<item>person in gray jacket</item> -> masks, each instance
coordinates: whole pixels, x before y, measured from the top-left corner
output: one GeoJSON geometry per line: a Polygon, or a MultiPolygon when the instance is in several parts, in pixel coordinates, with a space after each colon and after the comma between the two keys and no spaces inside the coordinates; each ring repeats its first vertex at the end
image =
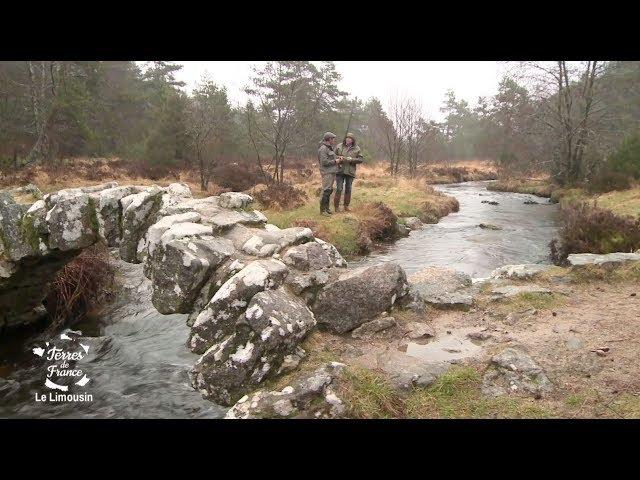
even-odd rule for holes
{"type": "Polygon", "coordinates": [[[332,215],[329,209],[330,197],[333,191],[333,185],[338,171],[342,161],[342,157],[337,156],[334,149],[336,135],[331,132],[326,132],[323,137],[323,141],[320,144],[318,151],[318,162],[320,171],[322,178],[322,195],[320,201],[320,213],[323,215],[332,215]]]}

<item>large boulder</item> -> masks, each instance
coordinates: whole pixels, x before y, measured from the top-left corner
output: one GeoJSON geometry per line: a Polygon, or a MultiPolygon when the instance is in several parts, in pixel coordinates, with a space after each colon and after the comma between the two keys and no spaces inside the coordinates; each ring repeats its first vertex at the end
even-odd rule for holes
{"type": "Polygon", "coordinates": [[[326,285],[319,294],[312,308],[320,325],[335,333],[345,333],[376,317],[381,313],[390,309],[397,301],[408,293],[408,286],[404,270],[397,263],[387,263],[382,265],[358,269],[351,271],[339,276],[337,280],[326,285]]]}
{"type": "Polygon", "coordinates": [[[154,186],[145,191],[127,196],[121,199],[122,209],[122,217],[121,228],[122,234],[119,249],[122,260],[132,263],[139,263],[138,256],[138,245],[143,238],[147,230],[156,220],[155,216],[162,204],[162,200],[163,190],[154,186]]]}
{"type": "Polygon", "coordinates": [[[239,314],[231,322],[231,333],[206,351],[190,371],[191,384],[207,398],[224,405],[231,405],[265,379],[277,374],[286,356],[293,354],[301,342],[316,323],[312,313],[301,299],[281,288],[274,290],[265,290],[255,294],[244,312],[239,314]]]}
{"type": "Polygon", "coordinates": [[[342,418],[346,412],[346,408],[342,400],[338,397],[337,392],[341,373],[346,365],[336,362],[332,362],[321,366],[312,372],[301,375],[280,391],[268,391],[260,390],[248,395],[243,396],[227,413],[225,418],[230,419],[290,418],[342,418]]]}
{"type": "Polygon", "coordinates": [[[57,202],[51,206],[51,200],[45,196],[45,202],[50,209],[46,215],[46,220],[49,231],[48,246],[52,249],[58,249],[62,251],[72,250],[85,248],[95,243],[98,239],[99,227],[95,200],[87,193],[57,195],[57,202]]]}
{"type": "Polygon", "coordinates": [[[97,206],[99,229],[100,236],[107,242],[108,246],[113,247],[118,246],[120,239],[120,222],[122,214],[122,209],[120,201],[124,198],[142,191],[145,187],[133,186],[117,186],[100,191],[97,206]]]}
{"type": "Polygon", "coordinates": [[[40,241],[37,232],[32,224],[28,224],[22,220],[29,207],[25,205],[17,204],[9,192],[0,192],[0,256],[11,261],[17,261],[23,258],[37,254],[40,241]]]}
{"type": "Polygon", "coordinates": [[[162,250],[162,254],[157,253],[151,263],[151,278],[153,282],[153,292],[152,303],[161,314],[182,313],[189,313],[197,296],[204,284],[216,268],[235,251],[230,243],[222,239],[211,237],[205,237],[199,238],[187,237],[170,241],[162,250]]]}
{"type": "Polygon", "coordinates": [[[294,246],[288,249],[282,257],[282,261],[286,264],[298,270],[304,271],[313,270],[320,270],[334,266],[343,266],[345,263],[341,256],[337,257],[331,255],[325,245],[318,242],[310,242],[294,246]]]}
{"type": "Polygon", "coordinates": [[[458,309],[467,310],[473,305],[473,296],[470,290],[472,283],[471,278],[466,274],[447,267],[442,267],[431,266],[422,269],[409,277],[412,295],[418,303],[423,303],[439,309],[458,309]]]}
{"type": "Polygon", "coordinates": [[[196,353],[203,353],[226,335],[233,333],[238,315],[245,310],[254,295],[264,290],[276,288],[282,284],[288,272],[287,266],[278,260],[270,259],[254,261],[234,275],[218,289],[204,310],[196,317],[188,343],[189,348],[196,353]]]}

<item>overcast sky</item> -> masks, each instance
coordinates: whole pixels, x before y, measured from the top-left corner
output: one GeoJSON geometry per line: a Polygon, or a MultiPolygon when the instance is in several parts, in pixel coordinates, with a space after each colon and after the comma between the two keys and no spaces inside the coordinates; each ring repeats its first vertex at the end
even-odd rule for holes
{"type": "MultiPolygon", "coordinates": [[[[496,93],[498,83],[506,68],[503,63],[474,61],[462,62],[458,61],[444,62],[380,62],[358,61],[350,62],[336,61],[336,68],[342,76],[340,87],[354,96],[364,99],[374,96],[378,97],[384,105],[391,94],[395,93],[404,94],[417,98],[422,102],[424,112],[428,117],[438,120],[442,119],[439,110],[448,89],[453,89],[458,98],[463,98],[475,106],[478,96],[489,96],[496,93]]],[[[231,101],[235,103],[245,103],[246,97],[242,90],[247,83],[251,72],[251,66],[257,62],[233,61],[189,61],[176,63],[184,64],[178,78],[187,83],[187,90],[191,90],[206,70],[215,82],[226,86],[231,101]]]]}

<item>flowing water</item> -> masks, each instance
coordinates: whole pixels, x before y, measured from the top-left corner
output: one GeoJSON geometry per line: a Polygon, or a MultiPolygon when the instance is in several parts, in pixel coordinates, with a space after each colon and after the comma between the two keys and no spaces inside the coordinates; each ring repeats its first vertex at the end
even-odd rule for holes
{"type": "MultiPolygon", "coordinates": [[[[36,402],[35,395],[52,392],[45,387],[46,365],[32,353],[33,346],[42,346],[45,340],[26,335],[0,343],[0,417],[39,418],[217,418],[224,414],[225,409],[205,400],[190,387],[187,372],[197,359],[184,345],[189,334],[185,315],[160,315],[149,303],[149,292],[134,284],[130,290],[138,292],[138,296],[121,301],[99,317],[73,328],[82,332],[83,342],[89,346],[89,355],[77,365],[91,379],[85,389],[93,396],[90,402],[36,402]]],[[[557,206],[548,204],[547,200],[527,195],[486,191],[485,181],[461,184],[440,186],[439,190],[456,197],[460,203],[460,211],[444,218],[438,223],[413,232],[409,236],[362,260],[351,262],[352,267],[370,265],[387,261],[397,261],[409,274],[427,265],[449,266],[477,277],[487,276],[492,269],[506,264],[547,262],[548,243],[554,234],[557,206]],[[481,223],[489,223],[503,228],[499,230],[483,230],[477,226],[481,223]],[[524,205],[524,201],[533,199],[541,205],[524,205]],[[485,204],[482,200],[497,201],[498,205],[485,204]]],[[[449,357],[472,355],[473,344],[456,343],[453,338],[442,345],[411,345],[406,353],[420,358],[433,356],[436,346],[449,357]]],[[[140,267],[120,263],[121,270],[129,272],[128,281],[142,278],[140,267]]],[[[56,346],[63,342],[57,334],[55,338],[56,346]]]]}
{"type": "Polygon", "coordinates": [[[495,268],[509,264],[534,263],[548,263],[548,244],[555,234],[559,206],[549,203],[547,199],[525,194],[487,191],[485,181],[437,186],[437,190],[457,198],[460,205],[459,212],[448,215],[435,224],[428,225],[363,259],[350,262],[350,267],[361,267],[392,261],[399,263],[409,275],[427,266],[448,266],[477,278],[486,277],[495,268]],[[479,224],[493,224],[501,230],[481,229],[479,224]],[[497,206],[482,201],[498,202],[497,206]],[[528,200],[539,204],[523,204],[528,200]]]}

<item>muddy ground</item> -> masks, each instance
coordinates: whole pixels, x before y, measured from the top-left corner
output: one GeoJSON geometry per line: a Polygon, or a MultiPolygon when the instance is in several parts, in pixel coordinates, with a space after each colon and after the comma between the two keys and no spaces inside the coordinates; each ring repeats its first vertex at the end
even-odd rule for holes
{"type": "Polygon", "coordinates": [[[407,417],[467,417],[640,418],[640,282],[633,276],[623,278],[586,278],[559,268],[552,274],[525,281],[509,281],[510,284],[535,284],[550,289],[553,294],[522,294],[509,299],[493,300],[488,283],[482,286],[470,311],[428,309],[423,315],[407,310],[390,312],[398,325],[366,339],[354,339],[350,334],[339,336],[324,332],[315,332],[304,344],[309,356],[304,363],[310,366],[329,359],[341,361],[360,374],[352,376],[357,385],[349,385],[344,395],[347,405],[355,392],[350,416],[407,417]],[[522,348],[542,368],[554,386],[553,393],[537,399],[517,393],[507,395],[508,399],[489,399],[481,394],[482,378],[493,356],[508,347],[522,348]],[[407,360],[409,365],[427,360],[447,360],[451,365],[449,372],[429,386],[397,387],[391,366],[407,360]],[[409,340],[407,332],[410,322],[420,322],[431,326],[436,336],[409,340]],[[420,409],[386,408],[387,398],[390,404],[415,404],[415,396],[429,398],[428,402],[420,401],[420,409]],[[453,381],[452,398],[442,398],[442,384],[453,381]],[[462,382],[458,390],[455,384],[456,380],[462,382]]]}

